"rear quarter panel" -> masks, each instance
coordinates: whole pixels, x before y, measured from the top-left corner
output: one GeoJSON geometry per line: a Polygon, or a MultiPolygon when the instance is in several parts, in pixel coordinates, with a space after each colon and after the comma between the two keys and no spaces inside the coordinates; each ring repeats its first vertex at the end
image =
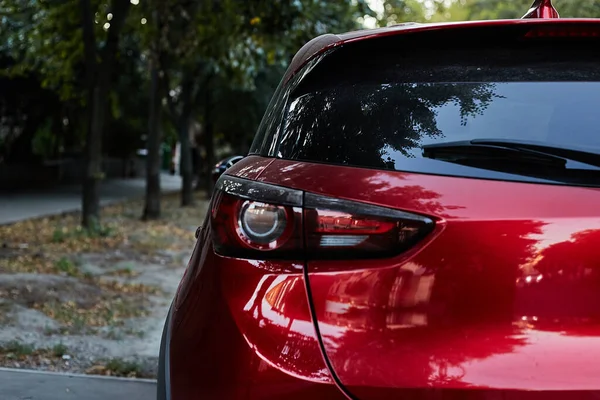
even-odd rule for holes
{"type": "Polygon", "coordinates": [[[406,256],[381,260],[311,261],[306,268],[317,322],[326,355],[341,383],[354,395],[362,399],[395,398],[423,398],[432,389],[470,390],[470,395],[484,394],[491,389],[531,396],[538,390],[553,396],[569,390],[568,398],[589,398],[600,388],[598,372],[600,366],[600,190],[594,189],[412,174],[276,160],[257,178],[261,181],[336,197],[379,205],[432,216],[439,222],[436,233],[406,256]]]}

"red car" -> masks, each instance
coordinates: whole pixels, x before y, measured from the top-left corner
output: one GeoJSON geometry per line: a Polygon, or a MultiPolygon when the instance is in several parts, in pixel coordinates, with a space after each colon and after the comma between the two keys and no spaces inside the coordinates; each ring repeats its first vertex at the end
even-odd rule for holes
{"type": "MultiPolygon", "coordinates": [[[[600,19],[529,18],[513,20],[426,25],[407,24],[374,30],[318,37],[301,49],[292,62],[265,115],[249,155],[220,176],[206,220],[198,232],[198,241],[167,318],[162,345],[158,398],[174,400],[210,399],[361,400],[392,399],[598,399],[600,390],[600,19]]],[[[544,1],[529,16],[557,17],[544,1]]]]}

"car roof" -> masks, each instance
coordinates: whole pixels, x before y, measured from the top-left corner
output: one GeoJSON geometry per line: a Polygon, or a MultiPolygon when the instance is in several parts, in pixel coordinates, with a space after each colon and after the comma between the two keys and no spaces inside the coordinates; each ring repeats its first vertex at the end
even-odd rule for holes
{"type": "Polygon", "coordinates": [[[545,25],[554,24],[563,25],[586,23],[596,23],[600,24],[600,18],[564,18],[562,19],[518,19],[450,22],[434,23],[421,23],[409,22],[381,28],[359,30],[340,34],[324,34],[313,39],[304,45],[296,54],[292,60],[285,75],[286,82],[311,59],[329,49],[348,43],[382,37],[412,32],[467,28],[467,27],[490,26],[525,25],[545,25]]]}

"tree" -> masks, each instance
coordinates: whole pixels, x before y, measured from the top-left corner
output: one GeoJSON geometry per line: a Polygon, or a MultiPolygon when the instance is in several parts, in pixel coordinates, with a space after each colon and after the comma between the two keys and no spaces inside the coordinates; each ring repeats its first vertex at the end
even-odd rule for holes
{"type": "MultiPolygon", "coordinates": [[[[527,11],[532,4],[532,0],[520,0],[508,2],[499,0],[457,0],[437,10],[434,20],[440,21],[473,20],[508,19],[517,19],[522,17],[527,11]]],[[[561,0],[560,2],[556,1],[554,4],[562,18],[570,18],[597,17],[600,13],[600,3],[593,0],[561,0]]]]}
{"type": "Polygon", "coordinates": [[[119,38],[131,5],[130,1],[76,0],[57,1],[3,0],[0,6],[3,16],[3,23],[13,28],[3,37],[8,52],[16,62],[8,72],[12,76],[26,74],[33,71],[41,77],[43,86],[56,91],[62,101],[84,105],[86,117],[85,125],[85,161],[82,200],[82,225],[87,228],[95,228],[99,221],[99,183],[102,178],[102,140],[106,125],[114,67],[119,49],[119,38]]]}
{"type": "Polygon", "coordinates": [[[259,72],[254,80],[253,89],[236,88],[224,85],[216,85],[217,91],[214,96],[214,102],[212,110],[215,125],[214,130],[218,132],[220,141],[230,145],[235,155],[242,155],[246,154],[266,108],[285,70],[282,65],[277,64],[266,66],[259,72]]]}
{"type": "Polygon", "coordinates": [[[170,12],[163,40],[176,46],[166,46],[161,54],[163,82],[170,117],[178,133],[181,157],[180,171],[182,178],[182,187],[181,206],[193,205],[193,178],[192,157],[189,131],[195,109],[202,95],[200,86],[212,72],[212,61],[228,51],[232,44],[222,40],[229,37],[232,32],[223,31],[229,27],[229,21],[236,21],[228,0],[224,5],[208,2],[184,2],[174,0],[170,5],[170,12]]]}
{"type": "MultiPolygon", "coordinates": [[[[199,115],[203,123],[203,142],[206,154],[204,165],[212,165],[214,161],[214,143],[217,118],[214,113],[225,108],[221,106],[221,93],[228,90],[253,92],[256,75],[270,65],[285,65],[300,46],[313,37],[331,31],[347,31],[357,27],[357,18],[370,10],[364,0],[356,1],[344,0],[287,2],[227,0],[218,2],[190,3],[180,3],[170,7],[174,15],[169,24],[169,43],[177,43],[166,56],[167,60],[164,71],[170,116],[178,128],[181,147],[181,172],[183,180],[182,205],[191,204],[193,175],[189,142],[189,128],[193,117],[199,115]]],[[[210,178],[205,187],[210,195],[210,178]]]]}
{"type": "MultiPolygon", "coordinates": [[[[83,79],[78,79],[82,57],[79,10],[77,1],[73,0],[66,2],[42,2],[27,0],[0,0],[0,49],[5,63],[0,71],[1,75],[15,84],[37,82],[40,95],[44,94],[44,100],[38,95],[39,100],[47,103],[40,107],[19,110],[19,118],[11,118],[13,134],[7,144],[6,150],[14,154],[21,153],[20,160],[33,146],[44,152],[43,156],[57,156],[55,149],[59,147],[77,147],[80,141],[77,129],[81,121],[81,112],[83,100],[81,93],[83,79]],[[49,143],[55,146],[54,151],[47,148],[49,143]]],[[[26,94],[34,88],[26,84],[26,94]]],[[[24,104],[14,101],[13,105],[24,104]]],[[[18,93],[23,94],[22,88],[18,93]]]]}
{"type": "Polygon", "coordinates": [[[110,12],[112,17],[107,29],[108,33],[103,47],[99,48],[96,40],[94,24],[94,11],[89,0],[80,0],[86,77],[88,123],[86,139],[85,164],[85,172],[83,184],[82,213],[82,225],[89,229],[98,224],[99,218],[99,184],[103,177],[102,166],[102,142],[106,121],[106,115],[108,108],[108,100],[114,65],[117,57],[119,36],[125,22],[131,4],[129,1],[115,0],[111,2],[110,12]]]}
{"type": "MultiPolygon", "coordinates": [[[[403,23],[404,22],[422,22],[427,20],[426,14],[427,10],[423,3],[416,0],[383,0],[383,11],[379,16],[378,14],[377,22],[379,26],[386,26],[403,23]]],[[[441,1],[437,0],[432,2],[433,8],[438,8],[441,1]]]]}
{"type": "MultiPolygon", "coordinates": [[[[36,164],[56,156],[57,148],[63,145],[69,141],[71,134],[69,127],[63,123],[66,113],[65,107],[53,91],[42,88],[39,79],[33,74],[16,77],[8,77],[0,75],[0,149],[0,163],[19,164],[27,163],[36,164]]],[[[0,69],[10,68],[13,61],[0,56],[0,69]]]]}
{"type": "Polygon", "coordinates": [[[160,217],[160,168],[162,135],[161,124],[162,96],[160,71],[161,67],[160,63],[162,51],[162,43],[161,39],[164,13],[168,11],[161,7],[160,2],[147,2],[155,8],[151,11],[151,17],[153,28],[153,39],[150,44],[149,58],[150,84],[148,127],[146,179],[146,188],[145,205],[142,219],[156,219],[160,217]]]}

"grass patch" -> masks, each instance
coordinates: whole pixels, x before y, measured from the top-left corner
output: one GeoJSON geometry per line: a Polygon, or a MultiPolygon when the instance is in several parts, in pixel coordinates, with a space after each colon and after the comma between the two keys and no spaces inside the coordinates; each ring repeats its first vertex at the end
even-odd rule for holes
{"type": "Polygon", "coordinates": [[[170,250],[177,251],[192,248],[194,241],[193,228],[201,224],[207,206],[207,202],[199,202],[195,208],[180,208],[178,194],[163,195],[162,202],[163,218],[155,221],[141,221],[140,217],[143,209],[143,201],[135,200],[102,208],[102,224],[96,223],[89,229],[85,229],[80,226],[80,214],[76,213],[23,221],[8,225],[0,226],[0,235],[6,248],[12,250],[0,259],[0,273],[65,273],[75,273],[71,266],[62,265],[61,259],[72,254],[93,253],[106,253],[112,250],[123,250],[133,259],[144,260],[160,251],[170,250]]]}
{"type": "Polygon", "coordinates": [[[114,280],[96,279],[94,283],[103,290],[105,290],[125,294],[140,294],[159,295],[163,294],[162,290],[158,287],[154,286],[137,283],[129,283],[121,282],[114,280]]]}
{"type": "MultiPolygon", "coordinates": [[[[46,278],[30,277],[26,280],[13,282],[10,286],[0,287],[0,296],[5,296],[11,300],[11,304],[17,303],[25,307],[37,310],[60,324],[58,327],[46,325],[39,328],[47,335],[62,334],[84,334],[93,333],[94,328],[117,326],[122,327],[125,321],[131,318],[140,318],[148,315],[150,305],[149,296],[163,294],[159,288],[138,283],[128,283],[97,278],[86,280],[82,277],[77,280],[71,278],[47,276],[46,278]]],[[[2,315],[2,309],[8,306],[0,307],[0,318],[2,315]]],[[[9,304],[3,301],[0,305],[9,304]]]]}
{"type": "Polygon", "coordinates": [[[64,273],[68,276],[75,277],[81,275],[78,266],[72,261],[65,257],[61,257],[60,259],[56,261],[55,266],[58,271],[64,273]]]}
{"type": "Polygon", "coordinates": [[[111,371],[113,375],[117,376],[121,376],[134,377],[142,375],[142,368],[140,364],[133,362],[129,362],[117,359],[113,359],[108,361],[106,365],[107,370],[111,371]]]}
{"type": "Polygon", "coordinates": [[[53,346],[52,351],[52,352],[55,357],[60,357],[61,359],[63,355],[67,354],[68,349],[67,346],[61,343],[60,343],[53,346]]]}
{"type": "Polygon", "coordinates": [[[114,340],[118,341],[123,339],[129,336],[130,337],[134,336],[135,337],[142,338],[146,335],[143,331],[131,328],[124,328],[112,327],[102,335],[103,337],[110,340],[114,340]]]}
{"type": "Polygon", "coordinates": [[[31,344],[27,344],[21,343],[17,341],[10,341],[0,347],[0,353],[3,353],[6,358],[11,359],[20,359],[24,357],[32,355],[34,352],[34,348],[31,344]]]}
{"type": "Polygon", "coordinates": [[[109,272],[104,274],[104,276],[113,276],[120,277],[133,278],[139,276],[141,273],[137,271],[133,270],[132,266],[127,266],[127,267],[115,270],[109,272]]]}
{"type": "Polygon", "coordinates": [[[51,348],[36,348],[31,344],[15,341],[11,341],[0,345],[0,366],[19,368],[25,367],[30,368],[35,368],[38,366],[51,367],[54,371],[59,366],[64,366],[63,355],[67,354],[67,348],[61,344],[56,345],[51,348]]]}
{"type": "MultiPolygon", "coordinates": [[[[12,304],[11,304],[7,302],[0,301],[0,325],[5,325],[12,321],[9,315],[12,309],[12,304]]],[[[2,290],[0,290],[0,298],[5,297],[5,292],[4,294],[2,290]]]]}
{"type": "Polygon", "coordinates": [[[42,304],[37,304],[33,307],[68,327],[70,332],[80,332],[84,331],[88,328],[108,326],[122,326],[125,319],[147,316],[147,310],[139,300],[126,298],[114,298],[116,299],[102,300],[88,308],[80,307],[74,301],[62,302],[49,302],[42,304]]]}
{"type": "Polygon", "coordinates": [[[73,227],[68,225],[60,226],[56,226],[52,235],[52,243],[63,243],[70,240],[75,240],[85,238],[91,239],[98,238],[108,238],[116,235],[117,231],[115,227],[109,224],[103,225],[96,223],[94,223],[91,228],[84,228],[80,225],[73,227]]]}
{"type": "Polygon", "coordinates": [[[86,372],[88,374],[134,378],[149,378],[154,376],[146,372],[141,364],[136,362],[119,359],[110,359],[104,361],[89,368],[86,372]]]}
{"type": "MultiPolygon", "coordinates": [[[[74,213],[18,222],[13,224],[0,226],[0,236],[3,246],[9,250],[0,259],[0,273],[17,273],[62,275],[40,287],[32,277],[23,277],[27,284],[16,280],[0,288],[0,297],[5,297],[12,303],[35,309],[60,323],[60,327],[39,327],[47,335],[92,333],[104,330],[108,327],[120,327],[115,331],[123,331],[124,323],[127,319],[145,317],[148,313],[148,296],[161,296],[165,293],[158,287],[136,283],[124,282],[139,275],[144,269],[132,266],[145,263],[164,264],[166,270],[170,265],[185,267],[185,260],[175,260],[181,252],[191,250],[194,243],[194,229],[202,222],[208,203],[199,200],[196,207],[180,208],[178,194],[163,195],[161,207],[163,212],[162,219],[154,221],[140,221],[144,201],[136,200],[101,208],[102,224],[96,222],[90,230],[80,227],[80,213],[74,213]]],[[[4,314],[0,308],[0,322],[4,314]]]]}

